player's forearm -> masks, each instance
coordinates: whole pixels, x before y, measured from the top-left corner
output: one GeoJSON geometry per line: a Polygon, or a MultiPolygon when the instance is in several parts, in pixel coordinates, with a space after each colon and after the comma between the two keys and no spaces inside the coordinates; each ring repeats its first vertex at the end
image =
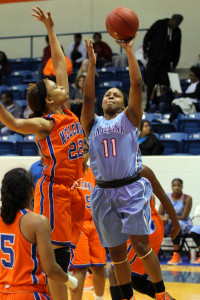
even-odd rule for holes
{"type": "Polygon", "coordinates": [[[95,93],[95,66],[91,65],[90,65],[88,69],[85,81],[84,90],[84,94],[83,92],[84,98],[84,103],[90,103],[94,105],[95,93]]]}
{"type": "Polygon", "coordinates": [[[48,29],[48,31],[49,41],[51,49],[51,55],[52,61],[55,71],[59,66],[63,66],[63,67],[66,71],[66,63],[63,51],[62,50],[60,44],[56,35],[53,27],[52,27],[48,29]]]}
{"type": "Polygon", "coordinates": [[[44,270],[47,276],[48,277],[53,280],[56,281],[58,281],[64,283],[68,281],[68,276],[56,262],[54,263],[55,262],[50,262],[48,266],[48,267],[44,268],[46,269],[44,270]]]}

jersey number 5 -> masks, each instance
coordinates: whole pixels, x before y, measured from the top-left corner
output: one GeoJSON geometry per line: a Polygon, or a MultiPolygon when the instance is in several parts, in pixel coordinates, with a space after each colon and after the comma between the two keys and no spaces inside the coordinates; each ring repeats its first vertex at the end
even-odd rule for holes
{"type": "MultiPolygon", "coordinates": [[[[115,157],[117,156],[116,143],[116,142],[115,138],[112,138],[110,142],[112,147],[112,156],[115,157]]],[[[104,147],[104,154],[107,159],[109,156],[108,141],[107,139],[104,139],[102,143],[103,143],[104,147]]]]}
{"type": "Polygon", "coordinates": [[[1,262],[4,267],[7,268],[12,269],[12,268],[14,264],[14,251],[12,247],[13,244],[14,246],[14,241],[15,237],[14,235],[4,234],[0,234],[0,249],[4,255],[6,255],[7,258],[1,258],[1,262]]]}

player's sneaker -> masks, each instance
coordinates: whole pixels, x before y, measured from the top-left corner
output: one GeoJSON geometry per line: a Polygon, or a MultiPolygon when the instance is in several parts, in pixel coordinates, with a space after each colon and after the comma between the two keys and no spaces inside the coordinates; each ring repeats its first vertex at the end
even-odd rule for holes
{"type": "Polygon", "coordinates": [[[161,292],[163,293],[157,293],[155,294],[156,300],[170,300],[170,299],[166,292],[161,292]]]}
{"type": "MultiPolygon", "coordinates": [[[[136,300],[136,298],[134,296],[134,294],[130,300],[136,300]]],[[[121,299],[124,300],[128,300],[126,299],[121,299]]]]}
{"type": "Polygon", "coordinates": [[[194,264],[196,264],[200,265],[200,255],[194,262],[194,264]]]}
{"type": "Polygon", "coordinates": [[[172,265],[177,265],[182,263],[182,262],[181,258],[180,253],[176,252],[173,252],[173,256],[172,257],[167,263],[167,264],[172,265]]]}
{"type": "Polygon", "coordinates": [[[85,289],[93,289],[92,276],[92,274],[89,274],[85,281],[84,288],[85,289]]]}

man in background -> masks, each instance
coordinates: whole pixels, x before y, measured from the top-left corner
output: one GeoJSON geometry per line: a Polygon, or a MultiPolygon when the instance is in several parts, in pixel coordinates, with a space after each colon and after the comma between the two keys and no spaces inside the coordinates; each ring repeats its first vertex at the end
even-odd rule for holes
{"type": "Polygon", "coordinates": [[[168,72],[175,72],[175,69],[179,61],[181,45],[181,31],[179,26],[183,20],[183,16],[179,14],[174,14],[170,19],[168,18],[156,21],[149,29],[146,34],[144,38],[143,44],[144,58],[148,60],[146,72],[147,96],[147,101],[145,111],[148,112],[149,110],[150,103],[149,103],[153,88],[155,84],[157,84],[169,86],[168,72]]]}

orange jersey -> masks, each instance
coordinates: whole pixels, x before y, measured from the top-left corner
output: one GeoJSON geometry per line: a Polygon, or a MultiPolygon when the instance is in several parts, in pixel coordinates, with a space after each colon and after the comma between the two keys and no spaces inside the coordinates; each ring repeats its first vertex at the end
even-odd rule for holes
{"type": "MultiPolygon", "coordinates": [[[[156,254],[158,254],[161,244],[163,240],[164,232],[164,226],[162,221],[159,215],[156,210],[153,202],[151,198],[150,202],[151,210],[151,214],[152,220],[154,220],[155,227],[155,231],[150,235],[149,236],[149,242],[150,246],[156,254]]],[[[133,249],[131,245],[130,240],[128,240],[127,245],[128,259],[130,263],[132,272],[135,273],[143,275],[143,274],[147,273],[144,267],[142,262],[137,255],[133,249]]]]}
{"type": "Polygon", "coordinates": [[[90,195],[95,185],[95,178],[90,167],[88,166],[87,170],[82,179],[80,185],[81,190],[85,200],[85,220],[88,219],[92,219],[90,203],[90,195]]]}
{"type": "Polygon", "coordinates": [[[30,242],[25,239],[21,232],[20,227],[20,221],[24,214],[28,213],[29,210],[24,209],[17,212],[16,218],[12,224],[8,225],[4,223],[0,216],[0,291],[8,293],[24,291],[47,292],[46,287],[46,275],[42,270],[37,250],[37,245],[30,242]]]}
{"type": "Polygon", "coordinates": [[[83,149],[83,131],[77,116],[67,109],[63,109],[65,113],[64,115],[58,114],[52,114],[44,116],[47,119],[54,121],[54,127],[47,137],[39,142],[36,138],[36,142],[39,149],[44,159],[44,164],[43,173],[50,180],[57,181],[71,187],[74,182],[82,177],[83,149]]]}

